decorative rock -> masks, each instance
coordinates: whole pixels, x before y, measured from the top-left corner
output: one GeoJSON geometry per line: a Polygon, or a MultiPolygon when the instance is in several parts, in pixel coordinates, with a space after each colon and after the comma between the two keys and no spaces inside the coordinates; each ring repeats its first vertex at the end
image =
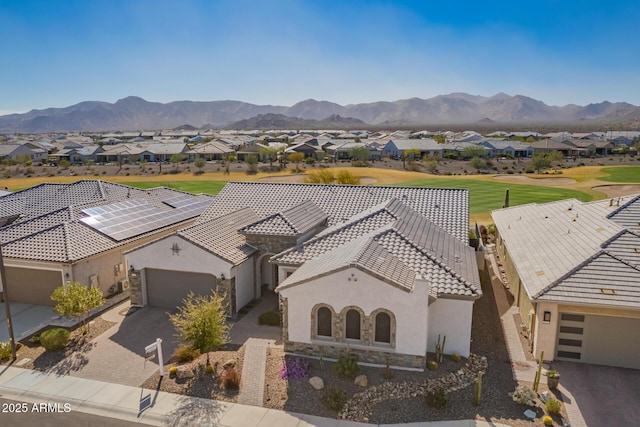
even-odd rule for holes
{"type": "Polygon", "coordinates": [[[194,377],[194,373],[192,369],[184,366],[178,367],[178,368],[176,372],[176,378],[181,379],[193,378],[194,377]]]}
{"type": "Polygon", "coordinates": [[[234,368],[236,365],[236,360],[234,359],[229,359],[222,365],[225,370],[227,369],[234,368]]]}
{"type": "Polygon", "coordinates": [[[322,390],[324,387],[324,382],[322,378],[316,376],[309,379],[309,382],[312,387],[317,390],[322,390]]]}
{"type": "Polygon", "coordinates": [[[540,395],[540,400],[544,403],[551,397],[549,392],[547,391],[543,391],[540,395]]]}
{"type": "Polygon", "coordinates": [[[367,387],[368,383],[368,380],[366,375],[359,375],[355,378],[354,383],[354,384],[362,387],[367,387]]]}
{"type": "Polygon", "coordinates": [[[528,410],[524,411],[524,415],[528,418],[532,420],[535,419],[536,415],[536,412],[530,409],[526,409],[528,410]]]}

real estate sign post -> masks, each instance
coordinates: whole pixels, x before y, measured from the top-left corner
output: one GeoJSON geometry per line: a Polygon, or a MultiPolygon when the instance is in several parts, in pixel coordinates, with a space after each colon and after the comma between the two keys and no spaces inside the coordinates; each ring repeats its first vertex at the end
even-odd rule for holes
{"type": "Polygon", "coordinates": [[[153,358],[157,353],[159,366],[160,376],[163,377],[164,375],[163,359],[162,348],[161,344],[163,339],[157,338],[155,342],[145,347],[145,361],[153,358]]]}

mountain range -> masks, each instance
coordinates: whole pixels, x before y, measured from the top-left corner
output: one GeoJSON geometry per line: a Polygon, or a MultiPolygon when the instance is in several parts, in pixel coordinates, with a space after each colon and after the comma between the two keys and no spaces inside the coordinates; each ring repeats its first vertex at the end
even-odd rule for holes
{"type": "Polygon", "coordinates": [[[640,117],[640,107],[624,102],[604,102],[583,106],[572,104],[561,106],[550,106],[541,101],[522,95],[512,96],[502,93],[489,97],[458,93],[452,93],[427,99],[413,98],[389,102],[385,101],[344,105],[311,99],[299,102],[292,106],[259,105],[231,100],[203,102],[189,101],[177,101],[166,103],[150,102],[138,97],[130,96],[112,103],[95,101],[88,101],[62,108],[50,108],[30,111],[26,113],[0,116],[0,133],[31,133],[85,131],[148,130],[173,128],[186,123],[205,128],[271,129],[276,128],[361,128],[369,126],[388,127],[491,123],[496,125],[521,124],[554,124],[573,123],[603,125],[623,123],[637,123],[640,117]]]}

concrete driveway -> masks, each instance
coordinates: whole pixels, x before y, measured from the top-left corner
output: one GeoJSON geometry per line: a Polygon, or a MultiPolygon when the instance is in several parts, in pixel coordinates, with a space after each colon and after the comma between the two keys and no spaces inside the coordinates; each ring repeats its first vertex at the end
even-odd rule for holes
{"type": "Polygon", "coordinates": [[[92,341],[88,351],[75,353],[58,364],[51,371],[60,374],[73,376],[126,385],[139,386],[158,369],[158,358],[145,363],[144,348],[158,338],[162,339],[164,361],[166,365],[176,346],[175,330],[170,322],[165,309],[147,307],[138,309],[126,316],[131,303],[127,301],[106,312],[101,316],[106,320],[117,322],[114,326],[92,341]]]}
{"type": "MultiPolygon", "coordinates": [[[[40,329],[45,324],[57,316],[53,311],[53,307],[48,306],[11,302],[10,309],[15,339],[19,341],[40,329]]],[[[5,302],[0,303],[0,342],[4,342],[9,341],[9,337],[7,325],[7,319],[5,307],[5,302]]]]}
{"type": "MultiPolygon", "coordinates": [[[[568,362],[553,361],[551,367],[560,373],[560,390],[566,389],[570,396],[563,396],[563,399],[571,399],[571,406],[577,405],[587,426],[640,426],[640,407],[637,402],[640,395],[640,370],[617,368],[568,362]]],[[[569,414],[572,424],[577,427],[573,417],[569,414]]]]}

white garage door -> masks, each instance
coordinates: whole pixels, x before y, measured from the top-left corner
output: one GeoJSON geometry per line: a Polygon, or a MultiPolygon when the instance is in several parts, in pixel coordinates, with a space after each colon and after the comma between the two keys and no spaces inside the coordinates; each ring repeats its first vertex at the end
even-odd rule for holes
{"type": "Polygon", "coordinates": [[[155,307],[160,307],[170,309],[174,309],[182,304],[182,301],[191,290],[195,295],[211,295],[212,291],[215,287],[216,279],[213,275],[207,274],[155,269],[145,269],[145,279],[147,291],[147,305],[155,307]]]}
{"type": "Polygon", "coordinates": [[[566,360],[594,364],[640,369],[640,319],[582,314],[566,313],[561,313],[560,316],[556,357],[560,360],[566,360]]]}

